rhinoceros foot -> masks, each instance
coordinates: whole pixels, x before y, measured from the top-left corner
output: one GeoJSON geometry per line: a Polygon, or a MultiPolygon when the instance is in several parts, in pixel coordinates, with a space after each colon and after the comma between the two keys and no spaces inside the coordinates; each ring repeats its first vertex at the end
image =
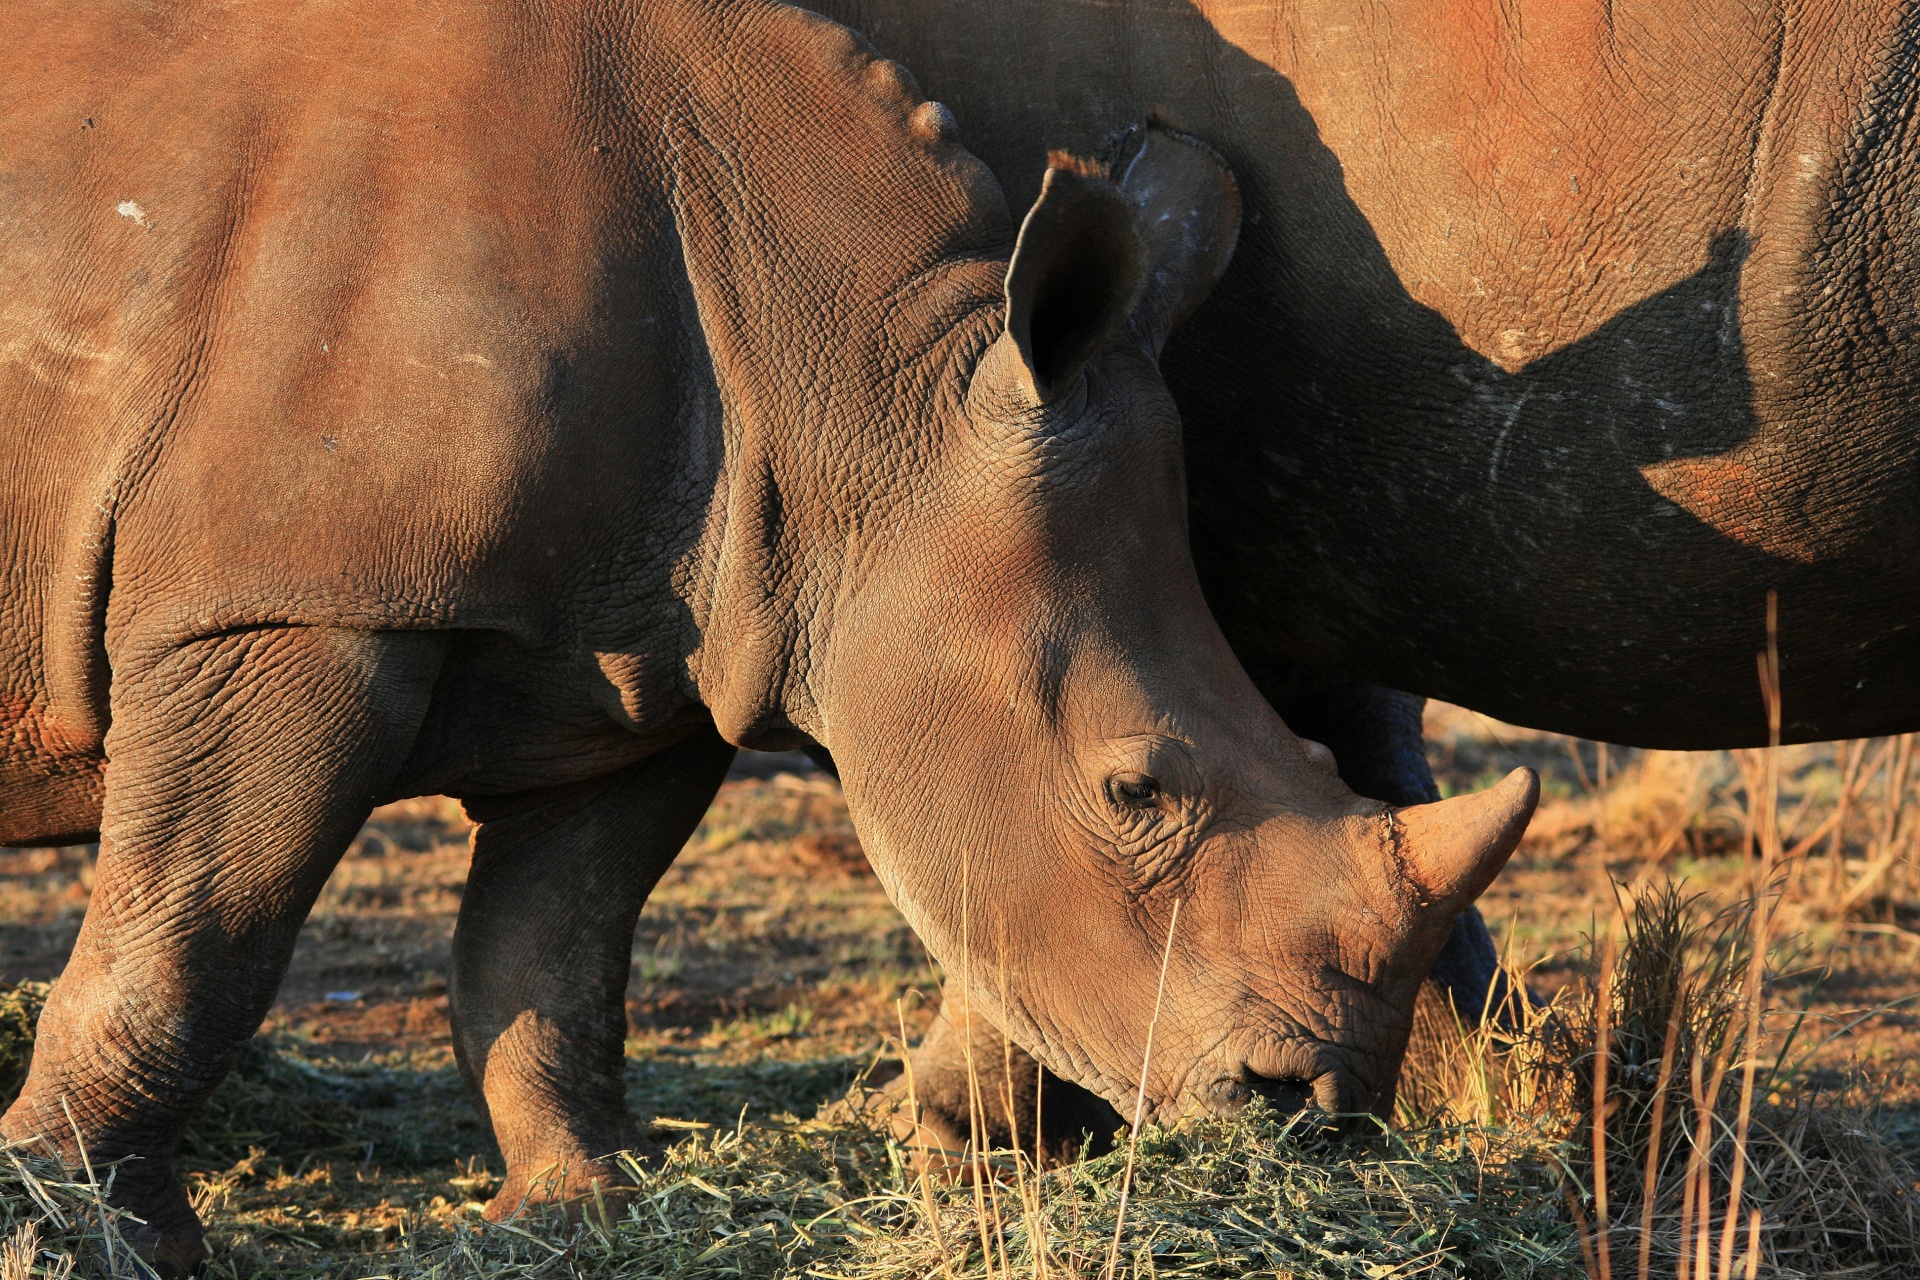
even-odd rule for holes
{"type": "Polygon", "coordinates": [[[126,1215],[116,1221],[120,1237],[159,1280],[176,1280],[196,1274],[209,1256],[203,1227],[186,1190],[164,1156],[142,1156],[110,1141],[89,1143],[85,1153],[70,1141],[63,1144],[55,1137],[74,1110],[69,1106],[54,1108],[38,1105],[30,1094],[17,1101],[0,1124],[0,1141],[28,1151],[52,1154],[76,1177],[84,1175],[91,1181],[97,1169],[112,1168],[106,1201],[126,1215]]]}
{"type": "Polygon", "coordinates": [[[209,1257],[202,1228],[195,1222],[169,1229],[141,1226],[122,1230],[123,1236],[141,1259],[159,1280],[183,1280],[198,1273],[202,1265],[209,1257]]]}
{"type": "MultiPolygon", "coordinates": [[[[499,1191],[487,1203],[483,1216],[491,1222],[503,1222],[527,1215],[562,1214],[568,1223],[577,1223],[589,1215],[598,1215],[600,1205],[605,1205],[609,1214],[617,1217],[638,1190],[627,1167],[612,1156],[597,1158],[575,1156],[525,1163],[510,1171],[499,1191]]],[[[647,1165],[658,1161],[662,1151],[651,1142],[635,1142],[631,1154],[647,1165]]]]}
{"type": "Polygon", "coordinates": [[[135,1159],[118,1166],[108,1198],[113,1205],[128,1212],[134,1220],[120,1219],[120,1235],[159,1280],[180,1280],[198,1273],[209,1257],[204,1230],[185,1189],[165,1161],[135,1159]]]}

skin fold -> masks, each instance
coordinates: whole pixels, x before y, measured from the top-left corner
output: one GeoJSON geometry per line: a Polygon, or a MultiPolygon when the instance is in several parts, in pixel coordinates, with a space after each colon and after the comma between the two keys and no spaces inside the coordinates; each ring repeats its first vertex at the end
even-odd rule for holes
{"type": "Polygon", "coordinates": [[[0,1132],[127,1163],[113,1193],[148,1224],[136,1243],[164,1274],[192,1269],[205,1244],[170,1160],[183,1125],[268,1010],[304,914],[370,808],[411,794],[457,795],[477,822],[449,984],[459,1066],[509,1162],[495,1217],[613,1179],[608,1153],[645,1146],[621,1099],[622,1006],[635,914],[717,788],[735,745],[831,751],[864,846],[894,901],[987,1014],[1058,1075],[1113,1102],[1137,1085],[1169,921],[1181,905],[1146,1092],[1158,1117],[1236,1106],[1259,1090],[1348,1110],[1388,1104],[1417,989],[1454,922],[1519,841],[1537,791],[1525,770],[1481,795],[1401,808],[1359,795],[1263,701],[1209,614],[1190,558],[1181,426],[1156,364],[1164,341],[1226,268],[1241,222],[1235,182],[1212,150],[1171,129],[1144,131],[1119,172],[1065,155],[1043,164],[1018,234],[997,182],[959,143],[951,115],[843,26],[763,0],[428,6],[379,0],[168,8],[101,0],[11,7],[0,20],[0,565],[0,840],[101,839],[94,903],[44,1014],[29,1078],[0,1132]]]}

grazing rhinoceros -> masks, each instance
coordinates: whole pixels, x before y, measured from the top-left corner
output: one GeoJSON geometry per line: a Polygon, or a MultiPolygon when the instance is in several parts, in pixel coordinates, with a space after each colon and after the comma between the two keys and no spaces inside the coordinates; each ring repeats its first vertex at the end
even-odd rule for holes
{"type": "MultiPolygon", "coordinates": [[[[1753,657],[1765,644],[1766,593],[1777,590],[1788,740],[1897,732],[1920,719],[1920,83],[1920,9],[1874,0],[1817,7],[1744,3],[1439,3],[997,0],[950,6],[910,0],[822,0],[821,8],[856,22],[955,110],[976,150],[1023,195],[1044,145],[1098,151],[1154,107],[1216,145],[1240,177],[1248,219],[1231,272],[1166,352],[1165,372],[1185,422],[1194,553],[1206,594],[1235,652],[1293,730],[1328,742],[1356,790],[1401,804],[1436,794],[1420,750],[1418,701],[1378,687],[1442,696],[1512,720],[1602,739],[1687,749],[1760,743],[1768,732],[1753,657]]],[[[1484,929],[1469,911],[1445,957],[1445,982],[1472,1008],[1492,971],[1484,929]]]]}
{"type": "Polygon", "coordinates": [[[29,1080],[0,1131],[127,1157],[114,1194],[149,1224],[140,1247],[168,1271],[202,1257],[201,1226],[167,1163],[183,1124],[269,1007],[304,913],[372,804],[424,792],[461,796],[478,822],[450,983],[459,1064],[509,1163],[498,1212],[610,1178],[603,1156],[638,1141],[622,1100],[623,1001],[635,915],[713,795],[736,745],[820,744],[836,754],[863,841],[884,883],[937,956],[972,965],[983,1006],[1060,1074],[1116,1100],[1139,1081],[1164,943],[1181,906],[1145,1093],[1163,1116],[1293,1087],[1336,1107],[1379,1105],[1390,1092],[1417,985],[1453,921],[1518,841],[1536,790],[1524,771],[1482,795],[1399,810],[1357,797],[1261,701],[1206,611],[1187,548],[1179,424],[1154,363],[1163,340],[1224,267],[1237,227],[1232,181],[1209,151],[1156,131],[1118,185],[1065,158],[1049,167],[1018,238],[990,173],[957,144],[950,115],[839,25],[762,0],[428,6],[389,0],[203,8],[45,1],[6,11],[0,153],[0,514],[8,573],[0,616],[0,840],[102,839],[96,890],[70,964],[48,1003],[29,1080]]]}

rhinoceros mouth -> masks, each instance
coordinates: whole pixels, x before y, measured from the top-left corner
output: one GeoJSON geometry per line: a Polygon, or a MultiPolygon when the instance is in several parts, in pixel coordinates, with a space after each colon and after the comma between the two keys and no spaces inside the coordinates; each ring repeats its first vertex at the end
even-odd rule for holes
{"type": "Polygon", "coordinates": [[[1243,1067],[1241,1074],[1217,1079],[1209,1091],[1208,1108],[1218,1114],[1236,1114],[1257,1097],[1264,1100],[1276,1115],[1289,1116],[1313,1108],[1333,1114],[1344,1114],[1355,1110],[1351,1100],[1355,1091],[1346,1072],[1337,1069],[1310,1076],[1268,1076],[1243,1067]]]}
{"type": "Polygon", "coordinates": [[[1288,1115],[1305,1110],[1317,1102],[1314,1082],[1310,1080],[1264,1077],[1249,1071],[1245,1084],[1249,1099],[1256,1096],[1265,1100],[1277,1114],[1288,1115]]]}
{"type": "Polygon", "coordinates": [[[1235,1114],[1258,1096],[1280,1115],[1290,1115],[1312,1108],[1335,1114],[1353,1114],[1367,1110],[1373,1093],[1364,1086],[1348,1047],[1313,1036],[1264,1041],[1218,1061],[1224,1069],[1201,1091],[1207,1108],[1217,1114],[1235,1114]]]}

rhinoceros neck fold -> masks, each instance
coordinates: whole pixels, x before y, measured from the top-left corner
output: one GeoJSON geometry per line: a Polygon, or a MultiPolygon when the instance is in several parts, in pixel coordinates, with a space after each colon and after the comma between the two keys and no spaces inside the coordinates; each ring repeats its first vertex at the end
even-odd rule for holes
{"type": "Polygon", "coordinates": [[[699,646],[691,662],[701,696],[730,740],[773,744],[790,739],[816,717],[807,682],[834,610],[863,551],[910,506],[917,480],[960,412],[964,374],[995,331],[1012,223],[993,175],[959,145],[950,114],[923,99],[899,65],[876,58],[855,33],[810,14],[772,4],[703,7],[700,18],[723,16],[727,57],[686,64],[677,78],[642,70],[642,83],[674,87],[657,105],[666,191],[719,407],[722,465],[708,510],[708,526],[689,579],[699,646]]]}

